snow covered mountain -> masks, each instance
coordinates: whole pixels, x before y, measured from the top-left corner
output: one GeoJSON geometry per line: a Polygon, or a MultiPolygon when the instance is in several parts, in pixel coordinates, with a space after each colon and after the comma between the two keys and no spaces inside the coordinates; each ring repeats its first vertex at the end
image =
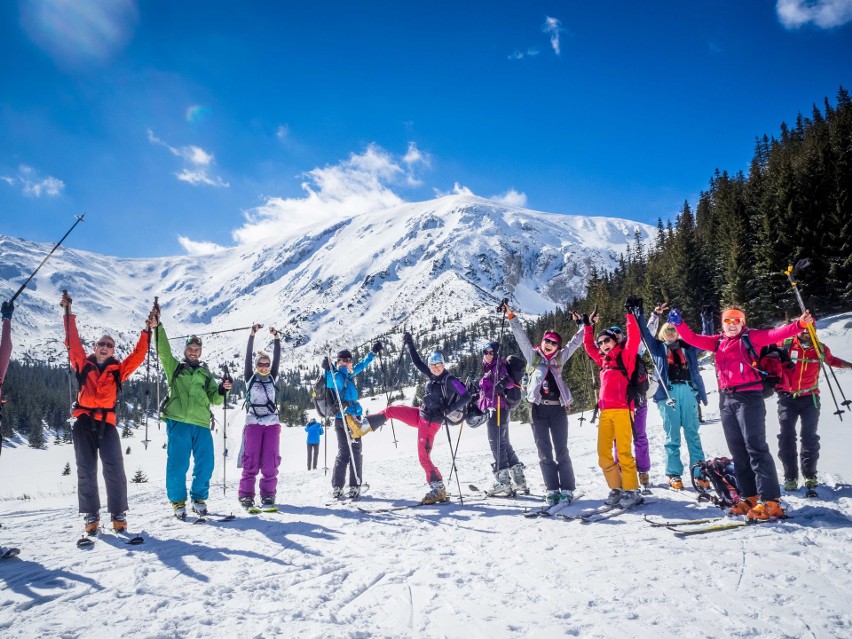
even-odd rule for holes
{"type": "MultiPolygon", "coordinates": [[[[15,357],[64,358],[59,302],[60,290],[69,289],[84,342],[108,330],[125,345],[135,340],[155,296],[159,297],[164,325],[171,337],[247,326],[256,321],[282,329],[287,336],[282,355],[285,365],[313,357],[327,348],[351,347],[403,325],[422,329],[458,316],[466,324],[490,312],[504,294],[527,313],[540,314],[581,294],[591,266],[610,268],[637,232],[647,238],[653,227],[625,220],[550,214],[504,205],[471,195],[453,195],[311,226],[292,235],[252,245],[242,245],[211,255],[126,260],[63,247],[54,254],[18,300],[15,322],[15,357]]],[[[0,235],[0,298],[8,299],[51,248],[47,245],[0,235]]],[[[224,357],[239,359],[243,341],[228,333],[205,340],[205,358],[224,357]]]]}

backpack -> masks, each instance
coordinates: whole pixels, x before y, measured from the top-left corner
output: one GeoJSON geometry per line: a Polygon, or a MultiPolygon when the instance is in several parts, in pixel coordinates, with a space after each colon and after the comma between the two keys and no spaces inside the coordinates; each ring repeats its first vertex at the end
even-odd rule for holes
{"type": "MultiPolygon", "coordinates": [[[[783,349],[773,346],[768,346],[763,348],[759,357],[750,339],[747,330],[741,334],[741,340],[751,361],[749,363],[753,370],[759,374],[763,389],[763,398],[771,397],[775,390],[775,386],[781,383],[783,374],[781,368],[780,359],[783,349]],[[763,356],[765,350],[767,354],[763,356]]],[[[790,361],[789,355],[785,353],[787,361],[790,361]]],[[[717,348],[721,341],[720,337],[717,348]]]]}
{"type": "Polygon", "coordinates": [[[326,371],[320,368],[320,373],[313,383],[311,390],[311,395],[316,411],[321,417],[326,418],[335,416],[340,410],[336,395],[333,389],[327,387],[326,382],[326,371]]]}
{"type": "MultiPolygon", "coordinates": [[[[78,398],[73,405],[74,410],[79,409],[97,411],[101,411],[102,413],[115,412],[118,406],[122,387],[122,382],[120,373],[120,369],[113,369],[110,373],[114,378],[116,389],[116,400],[112,408],[101,408],[95,409],[81,405],[78,398]]],[[[97,364],[87,358],[86,362],[80,371],[75,373],[78,384],[78,389],[82,389],[90,372],[94,370],[98,370],[97,364]]],[[[118,362],[114,358],[109,358],[106,363],[118,362]]]]}
{"type": "Polygon", "coordinates": [[[722,509],[727,509],[735,505],[741,500],[734,471],[733,461],[726,457],[721,457],[710,460],[700,461],[693,466],[691,475],[693,487],[699,495],[699,501],[709,501],[714,505],[722,509]],[[697,483],[696,479],[702,479],[710,483],[710,489],[703,487],[697,483]]]}
{"type": "Polygon", "coordinates": [[[247,413],[251,411],[251,409],[255,409],[254,414],[260,417],[278,414],[278,409],[276,404],[277,396],[277,386],[275,380],[272,381],[273,392],[273,396],[270,398],[266,389],[266,384],[257,381],[257,377],[254,373],[250,378],[245,391],[244,397],[243,408],[245,408],[247,413]],[[259,404],[251,403],[251,388],[256,382],[262,384],[267,398],[267,402],[259,404]],[[257,408],[264,408],[268,411],[267,415],[258,415],[257,408]]]}
{"type": "Polygon", "coordinates": [[[628,376],[627,371],[622,359],[622,355],[623,351],[620,351],[616,358],[617,367],[628,380],[627,393],[627,397],[628,403],[632,403],[636,407],[646,404],[648,390],[650,389],[650,379],[643,358],[637,354],[634,369],[632,376],[628,376]]]}
{"type": "MultiPolygon", "coordinates": [[[[445,408],[450,406],[456,402],[459,397],[458,393],[454,388],[448,393],[448,388],[452,380],[459,379],[451,375],[447,375],[442,384],[442,394],[445,408]]],[[[468,404],[452,412],[445,412],[445,420],[452,425],[459,425],[464,421],[467,414],[467,407],[470,402],[468,404]]]]}
{"type": "Polygon", "coordinates": [[[513,387],[505,389],[504,394],[507,403],[510,409],[518,405],[521,401],[523,397],[522,389],[523,383],[523,379],[526,369],[526,363],[523,358],[515,355],[510,355],[506,360],[506,367],[509,376],[514,383],[513,387]]]}
{"type": "MultiPolygon", "coordinates": [[[[179,374],[189,366],[184,362],[180,362],[172,374],[171,381],[168,385],[168,392],[161,402],[159,408],[160,413],[164,412],[171,399],[171,389],[179,374]]],[[[207,391],[210,381],[214,379],[207,366],[204,362],[199,362],[198,366],[207,372],[207,375],[205,379],[205,391],[207,391]]]]}

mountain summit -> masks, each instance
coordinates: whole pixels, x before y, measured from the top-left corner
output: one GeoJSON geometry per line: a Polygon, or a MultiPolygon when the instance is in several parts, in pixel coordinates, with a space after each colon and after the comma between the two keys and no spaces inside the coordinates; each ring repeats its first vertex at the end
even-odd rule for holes
{"type": "MultiPolygon", "coordinates": [[[[401,325],[422,327],[454,317],[472,321],[491,311],[505,294],[525,313],[538,314],[566,303],[583,292],[590,268],[611,268],[637,232],[646,239],[654,229],[650,226],[621,219],[550,214],[505,205],[471,195],[453,195],[426,202],[412,203],[303,228],[296,234],[226,249],[213,255],[136,259],[119,258],[62,248],[49,260],[19,299],[15,317],[15,357],[62,358],[64,353],[59,295],[62,288],[71,292],[83,340],[90,341],[106,331],[128,343],[135,340],[156,295],[161,303],[163,324],[171,337],[243,327],[258,322],[279,328],[287,336],[282,347],[285,364],[318,355],[327,348],[360,343],[401,325]]],[[[51,248],[46,245],[0,235],[0,247],[3,257],[0,296],[6,300],[51,248]]],[[[239,360],[245,339],[228,333],[205,340],[205,359],[217,354],[239,360]]]]}

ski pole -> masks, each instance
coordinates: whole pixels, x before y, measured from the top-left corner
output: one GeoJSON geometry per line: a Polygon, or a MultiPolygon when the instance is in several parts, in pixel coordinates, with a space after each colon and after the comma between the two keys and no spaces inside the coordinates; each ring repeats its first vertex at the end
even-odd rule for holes
{"type": "MultiPolygon", "coordinates": [[[[676,401],[672,398],[666,385],[663,381],[661,372],[653,356],[651,356],[651,361],[658,379],[659,385],[662,387],[667,398],[666,403],[667,406],[672,407],[676,406],[676,401]]],[[[640,330],[640,337],[642,342],[646,350],[650,355],[650,351],[644,335],[640,330]]],[[[639,314],[637,310],[634,310],[633,314],[636,319],[638,325],[639,319],[639,314]]]]}
{"type": "Polygon", "coordinates": [[[159,344],[160,310],[158,302],[158,296],[155,296],[154,306],[152,310],[156,318],[157,322],[155,329],[155,342],[156,364],[156,372],[155,376],[156,380],[157,421],[158,431],[161,429],[160,420],[161,422],[161,408],[160,389],[161,383],[159,349],[159,344]]]}
{"type": "Polygon", "coordinates": [[[152,332],[149,324],[147,328],[148,343],[146,357],[146,378],[145,401],[144,419],[145,423],[145,438],[142,442],[145,450],[147,451],[147,446],[150,442],[148,435],[148,430],[149,414],[151,391],[150,386],[150,370],[151,348],[151,338],[152,332]]]}
{"type": "MultiPolygon", "coordinates": [[[[449,482],[450,482],[453,472],[455,471],[459,493],[459,501],[463,506],[463,497],[459,478],[455,463],[456,451],[453,450],[451,438],[447,421],[444,419],[444,424],[451,452],[451,474],[449,482]]],[[[459,435],[461,435],[461,428],[463,428],[464,422],[462,422],[459,435]]]]}
{"type": "MultiPolygon", "coordinates": [[[[390,405],[390,396],[387,379],[387,373],[383,357],[380,352],[378,355],[379,360],[382,371],[386,394],[386,407],[390,405]]],[[[393,442],[396,448],[398,448],[398,441],[395,434],[394,422],[393,418],[390,418],[391,428],[392,428],[393,442]]]]}
{"type": "Polygon", "coordinates": [[[327,457],[328,459],[327,452],[328,430],[328,419],[324,417],[323,420],[324,449],[324,475],[327,476],[328,472],[327,457]]]}
{"type": "Polygon", "coordinates": [[[360,486],[362,482],[357,471],[357,467],[355,463],[352,438],[346,420],[345,408],[337,385],[335,376],[336,370],[332,370],[332,363],[330,350],[327,355],[334,394],[337,398],[340,411],[342,426],[347,442],[350,454],[350,465],[352,473],[356,480],[356,485],[360,486]]]}
{"type": "Polygon", "coordinates": [[[69,394],[69,416],[73,415],[74,394],[72,378],[73,368],[70,353],[70,307],[71,299],[68,294],[67,290],[63,289],[63,296],[68,302],[65,306],[65,315],[64,319],[66,336],[66,345],[68,357],[68,367],[67,371],[69,394]]]}
{"type": "MultiPolygon", "coordinates": [[[[228,451],[227,446],[227,420],[228,400],[230,393],[230,389],[224,389],[226,391],[223,404],[223,496],[226,495],[226,475],[228,451]]],[[[222,368],[224,372],[223,377],[223,382],[232,382],[232,380],[227,364],[223,364],[222,368]]]]}
{"type": "Polygon", "coordinates": [[[46,262],[54,252],[64,241],[77,225],[79,222],[83,221],[85,214],[76,217],[76,221],[60,240],[54,246],[48,254],[42,261],[35,270],[20,287],[14,294],[9,301],[13,303],[40,269],[46,262]]]}
{"type": "MultiPolygon", "coordinates": [[[[829,376],[828,370],[836,383],[843,399],[843,405],[848,407],[851,401],[847,400],[831,367],[826,365],[824,355],[823,348],[817,336],[816,331],[815,324],[811,323],[806,325],[806,329],[817,353],[820,364],[823,370],[825,379],[836,408],[834,414],[839,416],[842,422],[842,410],[838,404],[829,376]]],[[[794,277],[794,273],[806,268],[810,265],[810,260],[805,258],[798,261],[795,266],[789,265],[784,274],[787,275],[802,313],[806,313],[806,308],[798,288],[798,283],[794,277]]]]}
{"type": "MultiPolygon", "coordinates": [[[[199,333],[191,335],[186,335],[167,338],[170,340],[181,339],[185,339],[194,336],[198,337],[205,336],[220,334],[252,329],[254,325],[252,326],[248,326],[209,332],[205,333],[199,333]]],[[[263,324],[257,325],[259,328],[263,328],[263,324]]]]}

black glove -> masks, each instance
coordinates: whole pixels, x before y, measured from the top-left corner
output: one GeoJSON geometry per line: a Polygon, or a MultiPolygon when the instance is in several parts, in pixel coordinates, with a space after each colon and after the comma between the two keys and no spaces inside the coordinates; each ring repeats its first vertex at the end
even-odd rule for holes
{"type": "Polygon", "coordinates": [[[637,314],[643,314],[644,312],[644,307],[643,298],[641,297],[637,297],[635,298],[637,314]]]}
{"type": "Polygon", "coordinates": [[[628,313],[635,314],[641,314],[643,311],[643,301],[641,297],[629,296],[625,302],[625,308],[628,313]]]}
{"type": "Polygon", "coordinates": [[[374,342],[371,349],[373,353],[377,355],[381,354],[383,347],[382,343],[378,341],[377,341],[375,342],[374,342]]]}
{"type": "Polygon", "coordinates": [[[582,326],[583,326],[583,318],[582,316],[578,316],[575,320],[576,324],[578,328],[582,326]]]}
{"type": "Polygon", "coordinates": [[[324,357],[322,360],[321,365],[322,369],[327,371],[331,369],[330,363],[328,357],[324,357]]]}
{"type": "Polygon", "coordinates": [[[403,343],[408,346],[414,346],[414,342],[413,337],[410,332],[406,331],[403,335],[403,343]]]}
{"type": "Polygon", "coordinates": [[[494,386],[495,392],[498,394],[502,394],[505,390],[508,384],[508,378],[503,378],[497,382],[494,386]]]}
{"type": "Polygon", "coordinates": [[[11,320],[14,309],[14,303],[10,301],[5,301],[2,303],[2,307],[0,307],[0,316],[5,320],[11,320]]]}
{"type": "Polygon", "coordinates": [[[584,313],[583,315],[582,313],[581,323],[585,326],[591,326],[591,322],[589,316],[589,315],[584,313]]]}
{"type": "Polygon", "coordinates": [[[505,313],[507,312],[508,302],[508,298],[503,298],[500,302],[497,307],[497,313],[505,313]]]}

